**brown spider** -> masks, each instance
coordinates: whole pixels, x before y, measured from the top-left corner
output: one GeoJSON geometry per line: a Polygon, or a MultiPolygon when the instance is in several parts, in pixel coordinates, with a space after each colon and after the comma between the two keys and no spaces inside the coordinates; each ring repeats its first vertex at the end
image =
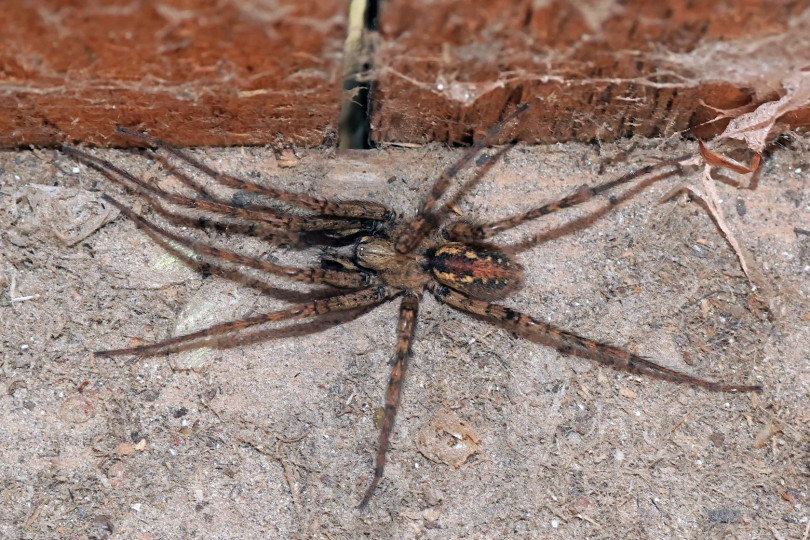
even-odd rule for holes
{"type": "MultiPolygon", "coordinates": [[[[178,244],[200,256],[245,266],[304,283],[324,284],[347,291],[265,314],[225,323],[149,345],[95,352],[103,356],[166,354],[190,347],[201,346],[199,342],[262,324],[315,317],[330,312],[366,310],[401,296],[395,357],[388,387],[373,480],[364,494],[360,507],[366,507],[383,474],[388,446],[400,400],[402,384],[410,355],[420,299],[427,290],[440,302],[478,318],[524,335],[546,338],[564,352],[571,352],[611,366],[679,383],[692,384],[713,391],[761,391],[761,386],[717,383],[672,370],[626,350],[581,337],[492,301],[503,298],[520,286],[522,271],[509,249],[483,242],[499,233],[539,217],[581,203],[608,190],[668,165],[676,168],[661,177],[675,175],[680,158],[644,168],[604,184],[579,190],[568,197],[502,220],[478,225],[460,220],[441,228],[452,202],[435,207],[461,169],[498,136],[506,124],[518,117],[528,107],[524,104],[491,129],[437,179],[415,216],[409,221],[384,205],[367,201],[331,201],[263,186],[218,172],[168,144],[147,135],[120,128],[119,132],[145,145],[169,154],[206,174],[219,184],[310,212],[303,215],[252,201],[236,203],[223,199],[175,169],[170,171],[197,193],[199,199],[167,192],[139,179],[108,162],[70,147],[63,151],[116,182],[132,185],[159,210],[171,218],[182,217],[163,204],[202,211],[232,219],[225,227],[237,226],[244,232],[291,242],[331,244],[322,254],[320,268],[301,268],[276,264],[209,245],[171,232],[149,221],[107,194],[102,197],[165,245],[178,244]],[[334,246],[349,246],[347,254],[341,254],[334,246]]],[[[199,226],[223,226],[222,220],[200,219],[199,226]]],[[[167,160],[153,153],[152,158],[167,160]]]]}

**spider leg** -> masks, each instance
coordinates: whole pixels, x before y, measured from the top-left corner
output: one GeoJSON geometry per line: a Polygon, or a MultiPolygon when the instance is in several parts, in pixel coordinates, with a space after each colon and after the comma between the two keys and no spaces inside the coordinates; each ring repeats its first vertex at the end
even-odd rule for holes
{"type": "Polygon", "coordinates": [[[286,231],[298,232],[353,229],[360,229],[365,225],[359,220],[332,220],[313,217],[304,217],[281,214],[268,210],[254,210],[207,200],[195,199],[178,194],[166,192],[136,177],[130,173],[106,161],[81,151],[66,146],[63,151],[78,161],[99,172],[111,180],[121,184],[121,178],[137,186],[146,197],[153,201],[158,198],[172,204],[192,209],[206,211],[233,218],[245,220],[262,226],[286,231]]]}
{"type": "Polygon", "coordinates": [[[758,385],[742,385],[724,384],[695,377],[661,365],[623,349],[591,340],[563,330],[525,314],[504,306],[471,298],[439,284],[430,282],[428,288],[438,300],[450,306],[510,329],[536,335],[547,336],[556,342],[573,349],[575,353],[615,368],[648,375],[668,381],[695,385],[713,391],[761,391],[762,387],[758,385]]]}
{"type": "Polygon", "coordinates": [[[339,288],[359,288],[368,286],[376,283],[375,276],[369,272],[336,270],[317,268],[303,268],[279,265],[230,251],[214,247],[199,241],[183,237],[160,227],[139,215],[123,204],[108,195],[104,194],[102,198],[111,203],[140,227],[149,231],[158,237],[175,243],[185,247],[198,254],[213,257],[230,263],[243,265],[272,274],[282,276],[299,282],[328,284],[339,288]]]}
{"type": "Polygon", "coordinates": [[[414,294],[410,293],[403,297],[400,307],[399,319],[397,332],[398,334],[394,364],[391,373],[385,399],[385,409],[381,431],[378,452],[376,458],[373,480],[367,489],[358,508],[362,509],[367,506],[383,474],[389,442],[399,405],[403,379],[407,368],[408,361],[411,355],[411,345],[413,340],[416,320],[418,313],[419,297],[414,294]]]}
{"type": "MultiPolygon", "coordinates": [[[[167,172],[204,197],[212,201],[224,204],[230,207],[249,208],[254,210],[269,212],[274,215],[279,215],[278,209],[258,202],[244,192],[236,192],[231,198],[231,203],[226,202],[205,185],[193,179],[188,175],[181,171],[165,156],[153,150],[149,150],[148,158],[161,164],[167,172]]],[[[297,218],[299,222],[303,221],[305,226],[300,229],[307,232],[323,234],[325,238],[344,239],[358,233],[369,233],[374,231],[379,224],[372,219],[365,217],[361,220],[338,217],[331,219],[315,216],[297,218]]],[[[310,239],[301,235],[296,235],[287,228],[283,233],[281,231],[266,236],[279,236],[288,235],[296,242],[310,239]]],[[[250,222],[251,227],[257,222],[250,222]]],[[[254,234],[250,230],[247,234],[254,234]]],[[[231,223],[230,228],[235,228],[231,223]]],[[[214,223],[215,227],[220,224],[214,223]]]]}
{"type": "Polygon", "coordinates": [[[380,221],[391,221],[397,217],[393,211],[389,213],[377,211],[383,206],[367,201],[357,201],[341,202],[344,208],[329,215],[330,206],[326,206],[326,212],[321,215],[307,216],[302,217],[279,213],[278,209],[260,201],[255,197],[250,197],[244,192],[236,192],[229,203],[224,201],[204,185],[196,181],[173,165],[167,157],[150,149],[148,158],[162,164],[166,171],[184,184],[210,200],[224,204],[230,207],[246,208],[258,212],[268,212],[275,216],[282,216],[288,219],[292,217],[296,224],[301,222],[302,226],[294,227],[286,226],[284,229],[309,232],[319,232],[333,238],[340,238],[361,232],[371,232],[380,221]],[[349,217],[341,215],[347,213],[345,206],[351,204],[356,205],[362,209],[353,211],[356,215],[349,217]]]}
{"type": "Polygon", "coordinates": [[[673,166],[677,168],[655,177],[657,181],[679,173],[679,163],[691,156],[685,155],[677,158],[653,165],[649,165],[631,173],[626,174],[614,180],[591,187],[587,186],[564,198],[507,218],[484,224],[475,225],[462,221],[456,222],[447,227],[446,231],[449,238],[454,241],[470,243],[481,241],[527,222],[548,214],[583,203],[611,189],[628,183],[637,178],[644,176],[668,166],[673,166]]]}
{"type": "Polygon", "coordinates": [[[454,211],[455,206],[463,199],[482,178],[486,176],[493,166],[499,162],[504,155],[514,147],[514,144],[508,144],[499,149],[497,152],[489,156],[484,164],[477,168],[473,176],[464,183],[461,188],[438,209],[427,216],[430,225],[437,226],[442,223],[450,212],[454,211]]]}
{"type": "MultiPolygon", "coordinates": [[[[142,196],[147,200],[156,211],[174,222],[182,222],[191,226],[210,227],[222,232],[227,231],[243,233],[254,236],[259,235],[268,240],[287,242],[297,244],[303,240],[303,236],[295,232],[275,228],[264,222],[225,221],[203,217],[196,218],[181,214],[161,203],[167,194],[158,188],[140,180],[129,173],[115,166],[107,161],[70,147],[63,147],[62,151],[77,161],[98,172],[113,182],[129,187],[124,180],[134,183],[142,196]]],[[[203,189],[197,186],[191,186],[200,193],[203,189]]],[[[184,177],[180,177],[184,183],[191,180],[184,177]]]]}
{"type": "Polygon", "coordinates": [[[387,221],[395,218],[396,214],[391,208],[378,203],[362,201],[330,201],[284,190],[264,186],[217,171],[177,148],[157,138],[125,128],[118,126],[117,131],[124,135],[153,147],[161,149],[175,156],[193,167],[206,174],[219,183],[228,187],[258,194],[324,215],[339,217],[369,219],[379,221],[387,221]]]}
{"type": "Polygon", "coordinates": [[[202,196],[214,201],[223,202],[213,191],[201,183],[193,179],[172,163],[168,157],[159,153],[152,149],[148,149],[144,154],[150,160],[160,164],[169,175],[173,176],[202,196]]]}
{"type": "Polygon", "coordinates": [[[258,325],[288,320],[296,320],[309,318],[331,312],[344,311],[375,305],[391,299],[401,292],[396,289],[384,286],[366,288],[361,290],[297,305],[284,309],[247,318],[214,325],[205,329],[172,338],[153,344],[135,347],[94,352],[95,355],[106,356],[169,354],[178,350],[179,346],[194,341],[222,335],[258,325]]]}
{"type": "Polygon", "coordinates": [[[431,223],[430,215],[435,205],[448,188],[451,182],[464,167],[484,148],[490,145],[501,132],[506,124],[523,114],[528,108],[529,104],[522,104],[513,112],[490,129],[486,135],[472,145],[457,162],[452,165],[441,174],[432,187],[431,191],[421,205],[416,215],[396,243],[396,250],[400,253],[407,253],[415,249],[424,238],[431,223]]]}

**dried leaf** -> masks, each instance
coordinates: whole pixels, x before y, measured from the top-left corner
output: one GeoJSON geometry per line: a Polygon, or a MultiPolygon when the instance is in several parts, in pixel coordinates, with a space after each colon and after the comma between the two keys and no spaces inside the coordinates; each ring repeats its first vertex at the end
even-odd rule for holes
{"type": "Polygon", "coordinates": [[[468,424],[462,420],[453,412],[439,412],[430,422],[421,428],[417,436],[417,448],[424,456],[434,462],[447,464],[456,467],[463,465],[469,457],[476,453],[479,447],[481,440],[476,431],[468,424]]]}
{"type": "Polygon", "coordinates": [[[751,166],[746,166],[730,158],[723,156],[712,151],[707,148],[701,139],[698,139],[700,154],[708,165],[713,166],[726,168],[740,174],[748,174],[757,170],[759,166],[761,157],[760,153],[755,154],[751,162],[751,166]]]}
{"type": "Polygon", "coordinates": [[[90,399],[82,395],[76,395],[67,399],[60,408],[59,415],[64,421],[72,423],[85,423],[95,416],[95,412],[94,407],[90,399]]]}

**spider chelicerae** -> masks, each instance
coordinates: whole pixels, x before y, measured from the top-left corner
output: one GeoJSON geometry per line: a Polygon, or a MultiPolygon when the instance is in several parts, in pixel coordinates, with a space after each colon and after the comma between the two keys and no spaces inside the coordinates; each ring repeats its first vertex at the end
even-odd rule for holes
{"type": "MultiPolygon", "coordinates": [[[[573,334],[532,316],[494,302],[519,289],[523,272],[509,247],[500,247],[487,241],[500,233],[540,217],[584,202],[609,190],[661,169],[661,177],[676,175],[680,158],[648,166],[606,183],[581,189],[562,199],[498,221],[483,223],[460,220],[448,223],[449,210],[465,190],[443,204],[438,204],[460,171],[528,108],[522,104],[471,146],[460,159],[439,176],[413,218],[406,218],[385,205],[370,201],[333,201],[265,186],[213,170],[190,155],[148,135],[119,127],[118,132],[154,150],[151,156],[170,166],[167,157],[172,156],[210,177],[215,183],[253,197],[232,197],[228,200],[173,167],[169,171],[197,194],[193,197],[166,191],[86,152],[67,147],[64,152],[114,181],[133,187],[157,209],[170,218],[183,219],[174,208],[204,211],[204,217],[195,218],[195,225],[243,232],[296,246],[322,245],[320,267],[303,268],[278,264],[224,249],[182,236],[150,221],[107,194],[102,197],[166,247],[180,246],[207,260],[247,267],[295,281],[329,286],[337,290],[335,294],[268,313],[224,323],[148,345],[95,352],[105,356],[166,354],[194,347],[256,325],[312,318],[332,312],[362,312],[389,301],[400,299],[396,349],[387,391],[373,478],[359,505],[365,508],[381,480],[411,350],[421,297],[428,292],[445,305],[523,336],[540,338],[565,352],[576,354],[618,368],[675,382],[695,385],[713,391],[761,391],[759,385],[737,385],[710,381],[670,369],[624,349],[573,334]]],[[[510,147],[506,146],[484,164],[479,175],[510,147]]]]}

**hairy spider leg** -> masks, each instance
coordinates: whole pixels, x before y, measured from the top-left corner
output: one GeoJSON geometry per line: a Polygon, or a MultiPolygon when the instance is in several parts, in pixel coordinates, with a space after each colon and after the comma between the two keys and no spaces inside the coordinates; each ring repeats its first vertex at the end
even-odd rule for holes
{"type": "Polygon", "coordinates": [[[275,264],[227,250],[217,248],[196,240],[186,238],[164,229],[139,215],[122,203],[105,194],[101,198],[111,203],[140,227],[152,232],[159,237],[171,241],[187,248],[198,254],[213,257],[230,263],[243,265],[275,275],[282,276],[300,282],[322,284],[327,284],[342,288],[357,288],[366,287],[377,283],[377,277],[369,272],[346,270],[339,271],[319,268],[302,268],[275,264]]]}
{"type": "Polygon", "coordinates": [[[103,174],[111,180],[121,183],[119,177],[137,186],[144,195],[152,201],[156,197],[171,204],[191,209],[206,211],[216,214],[260,224],[283,231],[304,232],[331,230],[360,229],[365,224],[356,220],[323,219],[318,217],[285,215],[267,209],[254,210],[207,200],[194,199],[183,195],[166,192],[136,177],[130,173],[106,161],[81,151],[66,146],[63,151],[78,161],[103,174]]]}
{"type": "Polygon", "coordinates": [[[725,384],[707,380],[683,373],[663,366],[623,349],[576,335],[502,305],[469,298],[460,293],[442,285],[431,282],[427,287],[439,301],[457,309],[509,328],[531,334],[548,336],[558,343],[570,346],[575,351],[580,352],[583,357],[593,359],[611,367],[648,375],[664,380],[695,385],[711,391],[749,391],[760,392],[763,388],[759,385],[743,385],[725,384]]]}
{"type": "Polygon", "coordinates": [[[183,345],[193,341],[206,339],[234,332],[258,325],[289,320],[299,320],[333,312],[344,311],[376,305],[396,297],[401,292],[397,289],[385,286],[376,286],[294,306],[284,309],[247,318],[217,324],[201,330],[148,345],[95,352],[96,355],[105,356],[169,354],[177,351],[183,345]]]}
{"type": "Polygon", "coordinates": [[[680,170],[679,163],[691,156],[685,155],[678,158],[653,165],[649,165],[610,181],[592,187],[588,186],[581,188],[574,193],[561,199],[510,217],[484,224],[473,224],[462,221],[456,222],[447,227],[448,237],[452,240],[471,243],[484,240],[527,222],[552,213],[581,204],[607,191],[628,183],[637,178],[644,176],[668,166],[676,167],[676,169],[658,177],[658,180],[677,174],[680,170]]]}
{"type": "Polygon", "coordinates": [[[535,247],[551,239],[566,235],[587,228],[597,220],[615,209],[617,205],[632,198],[654,184],[677,173],[677,171],[669,171],[653,176],[647,177],[614,197],[606,204],[554,228],[534,234],[515,243],[503,247],[516,253],[535,247]]]}
{"type": "Polygon", "coordinates": [[[474,174],[463,184],[459,190],[455,193],[439,208],[426,216],[431,227],[439,227],[445,220],[450,212],[455,211],[455,207],[472,189],[503,157],[507,153],[516,146],[512,143],[505,145],[496,152],[487,158],[485,163],[476,169],[474,174]]]}
{"type": "MultiPolygon", "coordinates": [[[[330,221],[313,216],[294,216],[306,223],[302,228],[308,232],[296,231],[290,229],[274,228],[261,221],[255,221],[247,219],[232,221],[225,221],[202,216],[194,218],[174,212],[162,205],[156,198],[144,192],[144,195],[160,213],[175,221],[188,221],[193,226],[212,228],[220,232],[233,232],[255,236],[268,240],[293,244],[310,244],[307,234],[313,232],[331,235],[336,233],[349,235],[366,228],[369,222],[362,222],[340,218],[334,218],[330,221]],[[326,227],[322,230],[316,229],[318,222],[326,227]]],[[[255,204],[244,197],[237,199],[235,194],[231,196],[230,201],[226,200],[203,183],[196,180],[173,164],[168,157],[152,149],[146,149],[142,156],[161,165],[166,174],[175,178],[198,194],[202,198],[230,207],[249,208],[258,211],[263,211],[282,218],[290,216],[277,208],[261,204],[255,204]]],[[[110,179],[109,171],[99,171],[110,179]]],[[[102,159],[101,163],[108,163],[102,159]]],[[[118,181],[117,177],[112,180],[118,181]]]]}
{"type": "Polygon", "coordinates": [[[63,147],[62,151],[75,160],[98,172],[113,182],[128,187],[127,182],[134,183],[140,195],[148,201],[157,212],[174,221],[183,221],[192,226],[212,227],[217,230],[222,231],[233,230],[255,236],[260,235],[264,238],[277,241],[286,241],[292,243],[300,243],[303,235],[292,231],[276,228],[264,222],[246,221],[226,221],[204,217],[194,218],[181,214],[161,203],[162,197],[156,194],[166,195],[163,191],[134,177],[131,173],[117,167],[108,161],[96,157],[79,150],[68,147],[63,147]]]}
{"type": "MultiPolygon", "coordinates": [[[[196,181],[189,175],[179,169],[179,167],[172,163],[168,156],[158,153],[155,149],[144,149],[144,155],[150,160],[160,164],[167,173],[177,179],[200,195],[213,201],[228,204],[209,188],[201,183],[196,181]]],[[[261,209],[269,209],[266,207],[261,207],[261,209]]],[[[248,207],[246,204],[242,206],[248,207]]]]}
{"type": "Polygon", "coordinates": [[[395,419],[398,411],[403,381],[412,352],[411,348],[418,314],[419,298],[415,293],[406,293],[401,302],[398,322],[395,358],[386,393],[383,423],[380,433],[379,445],[375,463],[374,476],[358,508],[362,509],[367,506],[383,474],[386,460],[386,456],[395,419]]]}
{"type": "Polygon", "coordinates": [[[474,143],[459,160],[445,170],[436,181],[427,197],[422,203],[416,215],[396,243],[396,250],[400,253],[409,253],[418,246],[425,237],[431,225],[430,215],[435,205],[448,188],[451,182],[464,167],[484,148],[490,145],[502,131],[505,125],[522,115],[530,107],[527,103],[521,105],[513,112],[490,129],[485,136],[474,143]]]}
{"type": "MultiPolygon", "coordinates": [[[[172,176],[204,198],[231,207],[249,208],[258,211],[264,211],[276,216],[290,216],[277,208],[262,204],[258,204],[249,198],[242,197],[238,203],[233,201],[237,200],[235,194],[230,197],[230,201],[226,200],[203,183],[199,182],[183,171],[170,160],[169,156],[161,154],[153,149],[147,149],[142,153],[148,159],[160,164],[168,175],[172,176]]],[[[309,231],[325,232],[330,231],[346,231],[364,226],[368,220],[361,221],[335,217],[327,219],[316,216],[294,216],[306,223],[302,229],[309,231]],[[324,224],[323,229],[317,229],[317,223],[324,224]]],[[[301,241],[302,236],[294,233],[287,229],[276,232],[278,236],[287,235],[301,241]]],[[[103,163],[110,163],[103,160],[98,160],[103,163]]],[[[237,190],[237,194],[244,193],[237,190]]],[[[251,221],[251,225],[257,223],[251,221]]]]}
{"type": "Polygon", "coordinates": [[[326,216],[367,219],[379,221],[389,221],[396,218],[396,213],[390,208],[382,204],[368,201],[332,201],[270,187],[264,186],[217,171],[177,148],[159,139],[119,126],[116,130],[123,135],[168,152],[209,176],[218,183],[228,187],[258,194],[326,216]]]}

